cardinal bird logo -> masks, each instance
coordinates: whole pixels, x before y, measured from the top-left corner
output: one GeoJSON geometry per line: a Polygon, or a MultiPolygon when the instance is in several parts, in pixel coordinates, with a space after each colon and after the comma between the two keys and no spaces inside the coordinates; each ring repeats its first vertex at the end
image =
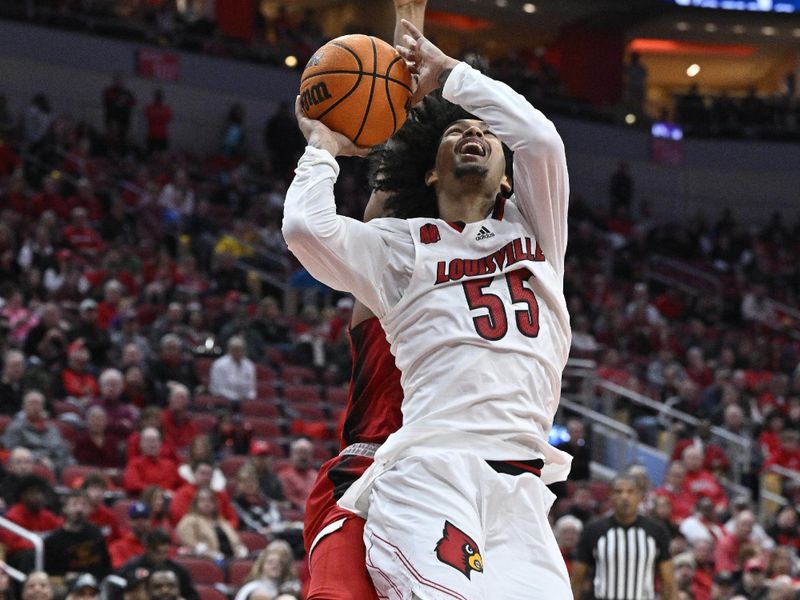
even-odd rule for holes
{"type": "Polygon", "coordinates": [[[463,573],[467,578],[471,580],[471,571],[483,573],[483,562],[479,548],[473,539],[449,522],[445,521],[443,536],[437,543],[435,550],[438,559],[463,573]]]}

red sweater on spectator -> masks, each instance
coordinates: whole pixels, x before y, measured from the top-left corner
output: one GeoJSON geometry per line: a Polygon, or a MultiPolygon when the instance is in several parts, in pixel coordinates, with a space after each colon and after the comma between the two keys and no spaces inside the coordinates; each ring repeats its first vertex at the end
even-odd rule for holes
{"type": "Polygon", "coordinates": [[[107,543],[113,542],[122,536],[123,530],[117,517],[113,510],[101,505],[96,508],[88,517],[88,521],[99,528],[105,537],[107,543]]]}
{"type": "Polygon", "coordinates": [[[109,552],[113,569],[118,569],[131,559],[144,554],[144,547],[138,538],[132,532],[127,531],[118,539],[112,542],[109,546],[109,552]]]}
{"type": "Polygon", "coordinates": [[[728,503],[724,490],[714,475],[708,471],[701,469],[694,472],[687,471],[684,480],[684,490],[692,499],[692,504],[696,504],[697,500],[704,496],[709,497],[717,507],[726,507],[728,503]]]}
{"type": "MultiPolygon", "coordinates": [[[[173,523],[178,523],[183,516],[187,514],[198,489],[195,485],[186,483],[174,495],[170,505],[170,516],[173,523]]],[[[236,530],[239,525],[239,519],[227,493],[224,490],[219,492],[215,492],[220,516],[227,520],[236,530]]]]}
{"type": "Polygon", "coordinates": [[[32,207],[35,215],[40,216],[44,211],[51,210],[63,221],[68,221],[70,209],[65,199],[59,194],[52,194],[41,192],[33,197],[32,202],[32,207]]]}
{"type": "Polygon", "coordinates": [[[683,490],[674,491],[666,487],[661,487],[653,490],[653,495],[665,496],[670,499],[672,506],[672,522],[679,523],[693,513],[695,503],[692,497],[683,490]]]}
{"type": "Polygon", "coordinates": [[[98,233],[90,227],[78,227],[69,225],[64,228],[63,234],[66,241],[71,247],[85,254],[94,255],[98,254],[104,248],[104,242],[98,233]]]}
{"type": "MultiPolygon", "coordinates": [[[[17,503],[9,508],[4,517],[13,522],[32,532],[39,533],[43,533],[52,531],[60,527],[63,521],[53,513],[46,509],[41,509],[36,513],[30,512],[24,505],[17,503]]],[[[32,549],[33,545],[25,539],[13,534],[8,534],[4,536],[8,554],[19,550],[32,549]]]]}
{"type": "Polygon", "coordinates": [[[317,469],[298,470],[293,465],[287,465],[280,470],[277,474],[281,482],[285,497],[294,505],[303,508],[305,504],[311,489],[317,476],[317,469]]]}
{"type": "Polygon", "coordinates": [[[103,301],[97,305],[97,322],[98,326],[104,329],[109,329],[113,321],[116,317],[118,313],[117,306],[108,302],[103,301]]]}
{"type": "Polygon", "coordinates": [[[692,585],[693,600],[709,600],[710,596],[714,572],[713,565],[706,568],[698,567],[695,572],[692,585]]]}
{"type": "Polygon", "coordinates": [[[198,433],[195,423],[190,420],[186,414],[180,419],[169,409],[164,409],[161,414],[161,429],[164,439],[168,439],[175,448],[180,449],[188,448],[198,433]]]}
{"type": "MultiPolygon", "coordinates": [[[[128,461],[134,458],[142,456],[140,446],[141,432],[135,431],[127,438],[127,443],[126,454],[128,461]]],[[[177,465],[181,462],[174,447],[170,442],[166,436],[162,434],[163,440],[159,456],[172,462],[177,465]]]]}
{"type": "Polygon", "coordinates": [[[142,455],[129,461],[123,476],[123,487],[128,493],[139,494],[147,487],[151,485],[156,485],[168,490],[175,490],[181,482],[177,470],[177,466],[173,461],[159,457],[155,458],[142,455]]]}
{"type": "Polygon", "coordinates": [[[790,470],[800,471],[800,449],[787,449],[785,446],[781,445],[776,452],[773,452],[766,460],[764,464],[764,470],[773,465],[777,465],[790,470]]]}
{"type": "Polygon", "coordinates": [[[780,440],[779,434],[766,430],[760,434],[758,441],[762,451],[768,462],[771,456],[780,452],[782,446],[780,440]]]}
{"type": "Polygon", "coordinates": [[[740,564],[739,562],[740,552],[743,542],[736,536],[732,534],[728,534],[718,541],[714,550],[715,566],[715,572],[727,571],[730,572],[736,572],[740,570],[740,564]]]}
{"type": "Polygon", "coordinates": [[[66,394],[78,398],[86,396],[94,397],[98,395],[99,389],[95,378],[89,372],[77,372],[67,367],[61,372],[62,385],[66,394]]]}
{"type": "Polygon", "coordinates": [[[76,440],[73,455],[79,465],[88,465],[100,468],[109,468],[114,469],[121,467],[121,460],[119,440],[112,435],[106,434],[102,446],[97,446],[90,436],[88,432],[85,432],[76,440]]]}

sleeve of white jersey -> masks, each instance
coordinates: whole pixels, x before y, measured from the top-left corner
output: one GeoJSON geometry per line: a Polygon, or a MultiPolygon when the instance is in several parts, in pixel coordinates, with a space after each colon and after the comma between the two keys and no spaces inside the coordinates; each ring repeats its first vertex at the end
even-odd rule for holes
{"type": "Polygon", "coordinates": [[[546,257],[559,273],[563,273],[567,239],[567,221],[569,186],[564,145],[553,123],[523,97],[508,86],[482,74],[465,63],[460,63],[449,76],[443,90],[444,98],[461,106],[488,124],[490,128],[514,153],[514,201],[531,227],[546,257]]]}
{"type": "Polygon", "coordinates": [[[413,264],[413,242],[407,232],[403,235],[404,222],[380,218],[368,224],[337,214],[333,189],[339,170],[338,164],[329,152],[308,146],[300,160],[285,199],[282,230],[287,246],[314,278],[334,289],[350,292],[379,317],[399,300],[401,283],[409,278],[413,264]]]}

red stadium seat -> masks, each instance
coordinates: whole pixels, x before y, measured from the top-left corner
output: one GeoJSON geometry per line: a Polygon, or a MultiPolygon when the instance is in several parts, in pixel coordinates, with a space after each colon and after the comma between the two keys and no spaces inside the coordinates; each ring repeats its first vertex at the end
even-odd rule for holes
{"type": "Polygon", "coordinates": [[[42,464],[36,463],[33,468],[33,474],[38,476],[46,480],[51,486],[55,486],[57,482],[55,474],[52,470],[42,464]]]}
{"type": "Polygon", "coordinates": [[[228,596],[221,592],[211,585],[196,585],[195,587],[198,593],[200,600],[228,600],[228,596]]]}
{"type": "Polygon", "coordinates": [[[317,376],[315,371],[308,367],[293,365],[288,365],[286,364],[282,366],[281,374],[283,381],[290,384],[305,383],[313,383],[317,381],[317,376]]]}
{"type": "Polygon", "coordinates": [[[258,400],[272,400],[278,397],[277,392],[273,383],[269,381],[263,382],[257,382],[256,387],[256,394],[258,400]]]}
{"type": "Polygon", "coordinates": [[[76,405],[71,402],[66,401],[62,400],[55,400],[53,403],[54,415],[57,417],[66,414],[73,414],[80,415],[80,409],[76,405]]]}
{"type": "Polygon", "coordinates": [[[346,406],[349,399],[348,389],[336,387],[330,387],[326,389],[325,398],[332,405],[341,407],[346,406]]]}
{"type": "Polygon", "coordinates": [[[242,542],[248,549],[252,553],[257,553],[264,549],[269,544],[269,539],[265,536],[256,532],[246,531],[240,531],[239,535],[242,542]]]}
{"type": "Polygon", "coordinates": [[[72,423],[61,419],[58,419],[50,421],[60,432],[62,437],[72,446],[74,446],[80,436],[80,432],[76,426],[72,423]]]}
{"type": "Polygon", "coordinates": [[[215,359],[206,357],[200,357],[195,360],[195,371],[198,378],[202,383],[207,384],[209,379],[209,375],[211,367],[215,359]]]}
{"type": "Polygon", "coordinates": [[[260,383],[273,381],[277,376],[276,372],[268,366],[257,362],[255,366],[256,370],[256,374],[257,382],[260,383]]]}
{"type": "Polygon", "coordinates": [[[245,423],[251,427],[254,438],[262,438],[272,440],[281,436],[282,432],[279,424],[276,419],[265,417],[250,417],[245,420],[245,423]]]}
{"type": "Polygon", "coordinates": [[[199,394],[194,398],[193,407],[196,409],[204,411],[212,411],[221,408],[228,408],[230,405],[230,401],[223,397],[217,396],[210,394],[199,394]]]}
{"type": "Polygon", "coordinates": [[[216,425],[217,417],[211,414],[198,414],[196,413],[191,416],[191,421],[200,433],[210,433],[216,425]]]}
{"type": "Polygon", "coordinates": [[[317,403],[294,403],[289,406],[289,410],[295,415],[304,420],[315,421],[327,421],[327,415],[322,405],[317,403]]]}
{"type": "MultiPolygon", "coordinates": [[[[178,556],[173,559],[186,568],[195,584],[209,584],[224,583],[224,575],[220,566],[210,559],[198,557],[178,556]]],[[[197,585],[198,591],[201,586],[197,585]]]]}
{"type": "Polygon", "coordinates": [[[309,385],[285,385],[283,392],[283,396],[290,404],[294,402],[320,402],[321,398],[319,390],[317,386],[309,385]]]}
{"type": "Polygon", "coordinates": [[[241,403],[241,412],[244,417],[265,417],[276,418],[280,417],[280,412],[278,406],[274,404],[271,400],[265,400],[260,398],[256,400],[246,400],[241,403]]]}
{"type": "MultiPolygon", "coordinates": [[[[228,584],[238,587],[242,586],[245,580],[249,574],[255,561],[254,560],[238,559],[230,563],[228,571],[228,584]]],[[[240,532],[241,536],[244,532],[240,532]]]]}
{"type": "Polygon", "coordinates": [[[228,481],[234,481],[236,476],[243,465],[248,461],[249,457],[245,455],[232,455],[224,457],[220,464],[220,469],[228,481]]]}

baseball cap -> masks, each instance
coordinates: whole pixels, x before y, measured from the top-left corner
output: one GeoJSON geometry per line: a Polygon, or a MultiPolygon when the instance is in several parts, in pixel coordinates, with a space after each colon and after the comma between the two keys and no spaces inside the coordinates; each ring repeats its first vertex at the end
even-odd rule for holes
{"type": "Polygon", "coordinates": [[[83,573],[76,578],[70,587],[70,591],[73,592],[87,587],[99,592],[100,590],[97,580],[91,573],[83,573]]]}
{"type": "Polygon", "coordinates": [[[97,305],[96,301],[90,298],[86,298],[81,302],[79,307],[81,312],[88,310],[95,309],[97,305]]]}
{"type": "Polygon", "coordinates": [[[129,506],[128,515],[130,519],[142,518],[146,518],[150,516],[150,512],[148,506],[142,502],[136,501],[129,506]]]}
{"type": "Polygon", "coordinates": [[[754,557],[747,560],[744,565],[744,572],[760,571],[764,571],[766,568],[764,561],[759,558],[754,557]]]}
{"type": "Polygon", "coordinates": [[[271,455],[273,451],[273,446],[266,440],[260,439],[256,439],[251,441],[250,448],[250,455],[271,455]]]}
{"type": "Polygon", "coordinates": [[[673,558],[673,564],[675,568],[684,566],[688,566],[692,568],[696,568],[696,562],[690,551],[679,554],[673,558]]]}

